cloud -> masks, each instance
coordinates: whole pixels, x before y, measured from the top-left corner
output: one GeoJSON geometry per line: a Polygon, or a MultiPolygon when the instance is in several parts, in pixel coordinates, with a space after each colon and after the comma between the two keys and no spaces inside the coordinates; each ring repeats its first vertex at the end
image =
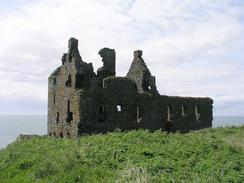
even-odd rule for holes
{"type": "MultiPolygon", "coordinates": [[[[25,100],[43,102],[47,101],[47,77],[61,62],[62,53],[67,51],[67,40],[71,37],[79,38],[79,49],[84,61],[93,63],[96,69],[102,65],[101,59],[97,52],[104,47],[116,48],[117,68],[118,75],[125,75],[132,60],[132,52],[136,49],[142,49],[144,58],[152,72],[157,78],[158,87],[161,94],[175,95],[210,96],[214,98],[215,102],[216,114],[223,114],[244,115],[243,111],[238,101],[244,91],[244,77],[243,73],[244,65],[243,60],[244,36],[243,31],[244,3],[238,1],[224,0],[220,1],[202,0],[184,0],[180,1],[176,0],[91,0],[87,1],[83,0],[34,0],[25,2],[23,6],[19,6],[0,13],[0,40],[1,44],[0,55],[0,83],[1,87],[0,97],[7,99],[15,99],[7,106],[11,108],[15,101],[25,100]],[[237,110],[229,110],[228,105],[236,106],[237,110]]],[[[18,113],[17,107],[14,112],[18,113]]],[[[37,113],[41,112],[38,108],[37,113]]]]}

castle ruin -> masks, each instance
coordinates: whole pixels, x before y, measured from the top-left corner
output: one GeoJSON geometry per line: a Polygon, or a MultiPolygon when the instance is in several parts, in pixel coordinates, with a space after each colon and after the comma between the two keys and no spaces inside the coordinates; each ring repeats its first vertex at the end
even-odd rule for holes
{"type": "Polygon", "coordinates": [[[102,58],[103,65],[95,74],[92,63],[87,63],[83,61],[79,53],[78,46],[78,40],[72,37],[68,43],[68,52],[62,55],[62,65],[55,70],[48,78],[48,133],[50,136],[63,137],[74,137],[86,133],[102,133],[118,129],[123,130],[143,129],[156,130],[160,129],[172,132],[176,131],[185,132],[204,128],[212,126],[212,108],[213,100],[209,98],[175,97],[160,95],[156,86],[155,78],[150,72],[142,57],[142,51],[138,50],[134,52],[134,58],[126,77],[117,77],[115,68],[116,60],[115,50],[107,48],[100,49],[99,54],[102,58]]]}

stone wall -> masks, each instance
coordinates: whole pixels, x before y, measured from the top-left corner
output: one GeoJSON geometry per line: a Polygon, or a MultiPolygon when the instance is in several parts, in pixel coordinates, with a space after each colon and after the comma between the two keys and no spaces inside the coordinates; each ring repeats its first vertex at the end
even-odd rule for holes
{"type": "Polygon", "coordinates": [[[124,130],[138,129],[140,128],[154,130],[160,129],[175,132],[173,131],[187,132],[190,130],[194,130],[213,126],[212,125],[212,105],[213,101],[209,98],[172,97],[166,96],[155,96],[146,92],[142,93],[138,93],[136,83],[132,80],[128,78],[116,77],[108,77],[104,79],[104,87],[98,93],[90,93],[81,97],[82,104],[81,109],[81,116],[83,116],[80,126],[81,128],[80,133],[94,133],[112,131],[117,129],[124,130]]]}
{"type": "Polygon", "coordinates": [[[135,81],[136,84],[138,89],[138,92],[143,93],[141,92],[146,92],[151,93],[155,95],[159,94],[158,93],[156,86],[156,84],[155,77],[151,75],[151,74],[144,61],[142,57],[142,51],[140,50],[136,50],[138,51],[134,51],[134,58],[129,70],[126,77],[130,78],[135,81]]]}

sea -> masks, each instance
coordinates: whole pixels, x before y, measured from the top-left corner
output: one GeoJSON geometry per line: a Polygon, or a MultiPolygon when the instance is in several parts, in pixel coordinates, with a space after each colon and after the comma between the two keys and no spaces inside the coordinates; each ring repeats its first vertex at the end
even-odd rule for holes
{"type": "MultiPolygon", "coordinates": [[[[43,135],[47,134],[47,116],[43,115],[0,115],[0,149],[4,148],[9,144],[13,142],[20,134],[32,134],[43,135]]],[[[244,125],[244,116],[215,116],[213,120],[213,126],[214,128],[218,127],[233,126],[237,126],[244,125]]]]}

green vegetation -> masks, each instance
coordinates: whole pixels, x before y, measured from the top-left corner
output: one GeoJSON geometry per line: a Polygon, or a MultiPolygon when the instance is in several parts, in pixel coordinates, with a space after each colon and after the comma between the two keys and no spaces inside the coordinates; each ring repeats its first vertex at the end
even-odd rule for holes
{"type": "Polygon", "coordinates": [[[86,183],[93,182],[105,183],[114,182],[182,182],[207,182],[211,183],[218,182],[229,182],[244,183],[244,126],[241,127],[233,127],[201,130],[185,134],[172,134],[162,133],[159,131],[152,133],[143,130],[127,132],[116,132],[103,135],[101,134],[81,137],[76,139],[58,139],[50,137],[24,137],[0,151],[0,183],[48,182],[82,182],[86,183]]]}

